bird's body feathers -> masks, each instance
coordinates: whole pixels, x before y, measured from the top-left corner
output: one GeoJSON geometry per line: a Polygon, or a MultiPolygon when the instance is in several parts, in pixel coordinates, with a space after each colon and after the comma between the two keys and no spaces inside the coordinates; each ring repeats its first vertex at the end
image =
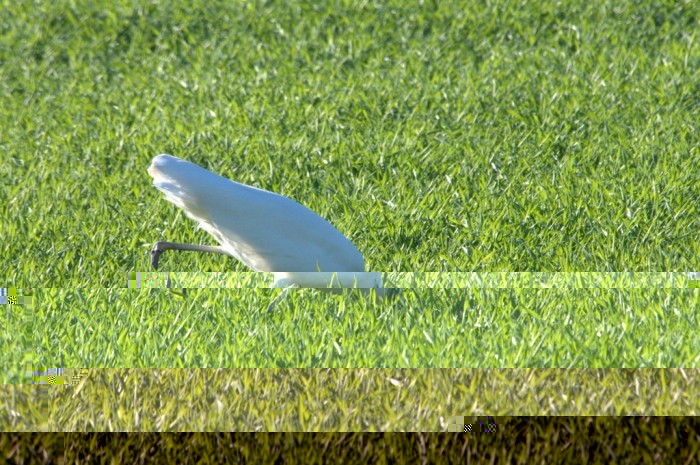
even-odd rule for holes
{"type": "Polygon", "coordinates": [[[215,237],[225,251],[255,271],[270,272],[364,272],[364,260],[358,249],[342,234],[323,218],[301,204],[275,193],[238,183],[215,174],[197,165],[170,155],[156,156],[147,172],[154,178],[154,185],[165,194],[168,200],[184,210],[188,216],[198,222],[203,229],[215,237]]]}

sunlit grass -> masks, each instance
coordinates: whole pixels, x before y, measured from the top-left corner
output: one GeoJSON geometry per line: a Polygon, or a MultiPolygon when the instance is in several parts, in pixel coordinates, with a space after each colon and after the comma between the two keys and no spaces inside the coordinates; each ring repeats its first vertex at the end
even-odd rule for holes
{"type": "MultiPolygon", "coordinates": [[[[264,313],[273,291],[200,289],[184,300],[170,292],[124,290],[126,272],[149,270],[149,248],[160,239],[209,244],[214,241],[159,195],[145,171],[153,155],[166,152],[185,158],[232,179],[287,195],[321,214],[357,244],[372,271],[398,272],[517,271],[574,272],[681,272],[698,269],[700,223],[698,149],[700,45],[695,33],[700,15],[695,2],[475,3],[468,9],[453,3],[249,2],[138,4],[123,1],[108,5],[18,2],[0,10],[0,106],[2,278],[9,286],[38,288],[34,361],[45,366],[137,367],[698,367],[698,289],[543,289],[414,289],[403,306],[379,306],[363,298],[345,299],[309,291],[295,293],[273,314],[264,313]]],[[[184,253],[165,255],[160,267],[167,271],[247,271],[229,257],[184,253]]],[[[1,352],[5,364],[14,363],[17,320],[7,316],[1,352]]]]}

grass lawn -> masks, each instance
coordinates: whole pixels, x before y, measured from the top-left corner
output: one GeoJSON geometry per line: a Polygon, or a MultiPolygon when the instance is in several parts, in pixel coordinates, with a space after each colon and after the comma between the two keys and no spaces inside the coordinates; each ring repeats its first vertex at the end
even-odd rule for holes
{"type": "MultiPolygon", "coordinates": [[[[406,304],[392,306],[367,299],[297,291],[270,313],[265,309],[277,292],[266,289],[193,288],[186,300],[165,289],[126,290],[127,272],[149,270],[149,248],[158,240],[211,244],[215,241],[160,195],[146,170],[155,154],[172,153],[234,180],[292,197],[327,219],[358,246],[372,272],[684,272],[699,269],[700,245],[700,2],[575,1],[569,2],[372,2],[87,2],[12,2],[0,10],[0,286],[37,289],[31,307],[5,306],[0,314],[0,358],[6,383],[18,383],[24,360],[43,367],[132,368],[700,368],[700,288],[660,287],[556,288],[513,287],[413,288],[405,291],[406,304]]],[[[166,252],[160,261],[162,270],[186,272],[245,272],[245,266],[226,256],[166,252]]]]}

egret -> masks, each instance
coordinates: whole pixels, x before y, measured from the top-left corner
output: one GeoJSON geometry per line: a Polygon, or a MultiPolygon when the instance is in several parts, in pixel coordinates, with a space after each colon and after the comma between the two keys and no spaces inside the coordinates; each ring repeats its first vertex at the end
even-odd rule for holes
{"type": "Polygon", "coordinates": [[[273,287],[284,288],[283,293],[269,305],[270,310],[285,296],[289,287],[322,289],[339,293],[341,288],[374,288],[379,298],[400,296],[400,289],[384,289],[380,273],[365,272],[363,256],[353,243],[327,221],[306,207],[281,195],[226,179],[195,164],[164,153],[154,158],[148,172],[153,178],[154,186],[165,194],[166,199],[185,211],[186,215],[198,222],[200,227],[213,236],[220,245],[216,246],[161,242],[155,243],[151,251],[151,265],[157,270],[160,255],[166,250],[184,250],[226,254],[237,259],[256,272],[271,272],[275,277],[273,287]]]}

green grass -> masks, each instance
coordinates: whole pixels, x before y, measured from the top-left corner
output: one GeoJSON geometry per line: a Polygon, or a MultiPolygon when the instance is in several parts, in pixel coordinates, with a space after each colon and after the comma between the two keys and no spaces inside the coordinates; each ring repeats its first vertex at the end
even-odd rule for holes
{"type": "MultiPolygon", "coordinates": [[[[553,290],[513,289],[413,290],[401,308],[310,292],[297,293],[272,314],[265,313],[271,291],[201,289],[183,301],[167,291],[124,290],[126,272],[149,270],[148,248],[159,239],[210,244],[214,241],[161,197],[145,170],[154,154],[171,152],[227,177],[292,197],[322,215],[354,241],[374,271],[628,271],[651,272],[699,270],[700,184],[698,122],[700,118],[700,6],[695,2],[567,2],[563,4],[473,2],[466,8],[453,3],[257,2],[79,3],[15,2],[0,7],[0,232],[2,252],[0,275],[8,286],[39,288],[32,317],[34,362],[43,366],[144,367],[700,367],[700,337],[697,333],[700,290],[647,289],[553,290]]],[[[245,267],[228,257],[185,253],[164,255],[161,267],[175,271],[245,271],[245,267]]],[[[24,320],[5,310],[1,357],[5,366],[13,365],[24,320]]]]}
{"type": "MultiPolygon", "coordinates": [[[[164,291],[46,289],[37,299],[33,327],[45,329],[33,335],[34,362],[40,366],[85,367],[283,367],[484,367],[582,367],[696,367],[700,364],[697,308],[700,304],[696,290],[642,289],[463,289],[406,290],[407,305],[376,304],[370,299],[329,295],[307,290],[294,293],[271,313],[265,309],[276,291],[261,289],[193,289],[186,300],[164,291]]],[[[20,334],[22,318],[8,318],[9,334],[20,334]]],[[[19,336],[8,338],[7,346],[13,339],[19,345],[19,336]]]]}

